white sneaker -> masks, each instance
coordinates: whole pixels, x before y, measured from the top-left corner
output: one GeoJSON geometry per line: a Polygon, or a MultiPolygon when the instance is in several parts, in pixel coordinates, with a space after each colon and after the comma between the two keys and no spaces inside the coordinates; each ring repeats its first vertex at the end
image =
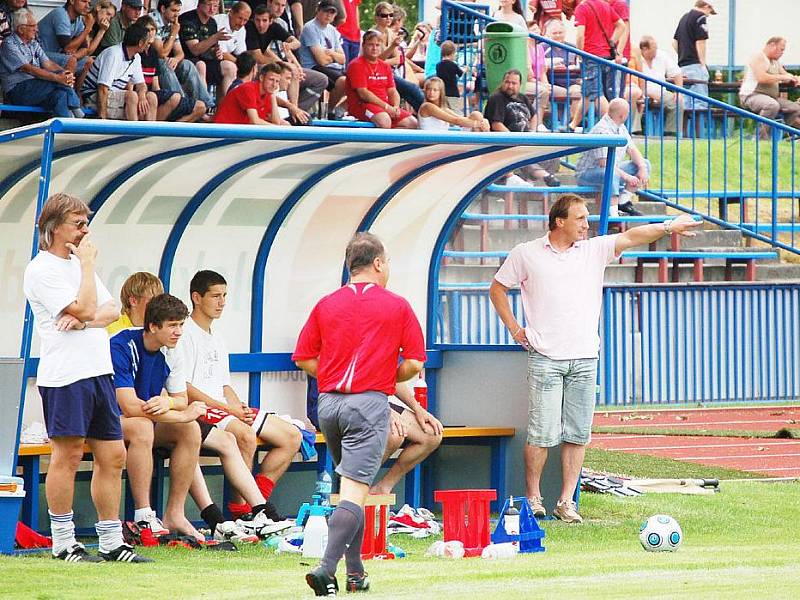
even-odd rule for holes
{"type": "Polygon", "coordinates": [[[146,528],[150,529],[153,535],[156,536],[168,535],[171,531],[166,528],[153,510],[146,513],[144,519],[137,522],[137,525],[141,528],[146,528]]]}
{"type": "Polygon", "coordinates": [[[550,132],[550,129],[548,128],[543,124],[539,124],[537,127],[537,132],[548,133],[550,132]]]}
{"type": "Polygon", "coordinates": [[[294,522],[291,520],[280,521],[276,522],[268,518],[263,511],[254,516],[248,515],[236,520],[236,525],[249,534],[263,538],[280,532],[289,529],[294,526],[294,522]]]}
{"type": "Polygon", "coordinates": [[[222,542],[227,541],[239,543],[248,543],[255,544],[259,542],[258,535],[248,533],[233,521],[226,521],[216,526],[214,534],[214,540],[222,542]]]}

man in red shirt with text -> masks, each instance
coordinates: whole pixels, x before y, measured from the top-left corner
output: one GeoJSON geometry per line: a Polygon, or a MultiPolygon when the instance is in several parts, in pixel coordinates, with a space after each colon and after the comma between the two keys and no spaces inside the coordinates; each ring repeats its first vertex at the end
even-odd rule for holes
{"type": "Polygon", "coordinates": [[[409,303],[401,297],[385,290],[389,274],[389,262],[382,243],[371,233],[357,233],[346,248],[345,261],[350,274],[350,283],[318,301],[302,331],[292,358],[297,366],[318,379],[319,392],[318,413],[319,423],[341,479],[339,503],[329,520],[328,544],[320,564],[306,575],[306,581],[318,596],[335,595],[338,585],[335,575],[338,562],[344,553],[346,563],[348,591],[366,591],[370,586],[360,557],[364,531],[364,503],[371,484],[380,467],[390,426],[388,396],[394,394],[396,383],[412,378],[421,370],[426,359],[425,346],[421,327],[409,303]]]}
{"type": "Polygon", "coordinates": [[[215,117],[215,123],[222,124],[283,125],[289,125],[279,116],[277,93],[280,87],[282,67],[276,63],[271,63],[263,66],[259,72],[258,80],[241,84],[224,97],[215,117]]]}
{"type": "Polygon", "coordinates": [[[400,128],[417,129],[417,119],[407,111],[400,108],[400,97],[395,87],[394,79],[391,67],[379,57],[382,51],[382,34],[375,30],[368,30],[364,35],[362,41],[362,55],[351,62],[347,69],[346,84],[346,91],[349,113],[358,120],[371,122],[380,128],[400,128]]]}

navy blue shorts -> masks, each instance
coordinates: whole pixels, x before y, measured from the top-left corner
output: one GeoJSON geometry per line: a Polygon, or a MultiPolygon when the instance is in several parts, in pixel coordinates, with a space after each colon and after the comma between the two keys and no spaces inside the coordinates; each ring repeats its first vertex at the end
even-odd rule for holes
{"type": "Polygon", "coordinates": [[[48,436],[52,438],[73,436],[107,441],[123,439],[120,409],[117,400],[111,374],[81,380],[62,387],[47,387],[39,386],[48,436]]]}

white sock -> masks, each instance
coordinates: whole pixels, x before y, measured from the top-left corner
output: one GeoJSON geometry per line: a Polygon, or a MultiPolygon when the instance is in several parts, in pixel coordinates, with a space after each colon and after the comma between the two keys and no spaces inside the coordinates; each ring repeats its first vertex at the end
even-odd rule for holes
{"type": "Polygon", "coordinates": [[[618,205],[610,205],[609,210],[609,216],[614,217],[618,217],[619,215],[618,205]]]}
{"type": "Polygon", "coordinates": [[[74,534],[75,528],[73,520],[74,513],[71,511],[64,514],[55,514],[48,510],[50,518],[51,534],[53,543],[52,550],[53,555],[56,556],[65,550],[72,548],[77,542],[74,534]]]}
{"type": "Polygon", "coordinates": [[[137,523],[144,521],[151,515],[152,511],[151,506],[135,509],[134,516],[134,521],[137,523]]]}
{"type": "Polygon", "coordinates": [[[122,533],[122,525],[120,520],[104,520],[96,523],[95,528],[99,538],[99,551],[105,553],[112,551],[125,543],[122,533]]]}

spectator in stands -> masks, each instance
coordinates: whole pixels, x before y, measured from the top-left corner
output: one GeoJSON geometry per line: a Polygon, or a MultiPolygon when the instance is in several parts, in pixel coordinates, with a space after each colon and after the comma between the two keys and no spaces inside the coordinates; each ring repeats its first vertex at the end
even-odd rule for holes
{"type": "MultiPolygon", "coordinates": [[[[498,88],[489,98],[483,113],[491,124],[491,131],[506,132],[522,132],[535,131],[536,125],[535,110],[529,98],[525,95],[520,93],[522,74],[516,69],[511,69],[505,73],[501,84],[498,88]]],[[[539,166],[534,164],[528,167],[528,173],[536,179],[540,179],[549,187],[560,187],[560,182],[555,176],[539,166]]],[[[512,175],[518,179],[511,179],[515,185],[520,177],[512,175]]]]}
{"type": "Polygon", "coordinates": [[[231,84],[228,89],[228,94],[240,85],[254,80],[258,72],[258,66],[254,57],[248,52],[238,55],[236,63],[237,65],[237,77],[231,84]]]}
{"type": "Polygon", "coordinates": [[[393,70],[396,76],[400,76],[412,84],[416,84],[419,88],[423,84],[425,79],[424,68],[413,63],[408,55],[409,51],[409,33],[405,25],[407,14],[405,9],[395,3],[392,8],[394,15],[390,28],[399,39],[398,47],[399,55],[399,63],[393,70]]]}
{"type": "Polygon", "coordinates": [[[276,94],[279,90],[280,85],[281,69],[280,65],[274,63],[261,66],[258,80],[242,84],[225,97],[221,103],[214,119],[215,123],[230,124],[275,125],[288,124],[281,119],[278,110],[276,94]]]}
{"type": "Polygon", "coordinates": [[[155,120],[163,121],[194,122],[205,116],[206,110],[205,104],[199,100],[195,101],[187,96],[181,91],[166,90],[161,88],[159,76],[157,75],[160,58],[152,43],[156,36],[157,29],[154,20],[149,16],[143,16],[136,22],[141,22],[148,32],[150,42],[145,50],[141,54],[142,70],[145,83],[149,91],[155,94],[158,106],[155,120]]]}
{"type": "Polygon", "coordinates": [[[225,60],[236,63],[236,57],[247,51],[245,36],[245,24],[249,21],[252,14],[252,10],[246,2],[238,1],[231,6],[228,14],[218,14],[213,17],[217,24],[218,30],[227,30],[230,34],[230,39],[219,42],[219,47],[225,60]]]}
{"type": "Polygon", "coordinates": [[[124,329],[135,327],[142,327],[144,322],[144,315],[148,302],[154,297],[164,293],[163,284],[157,276],[147,272],[135,272],[126,279],[120,291],[121,314],[118,319],[107,326],[106,330],[110,336],[124,329]]]}
{"type": "Polygon", "coordinates": [[[188,404],[183,370],[176,361],[167,362],[163,349],[177,345],[188,310],[180,300],[168,294],[160,294],[147,303],[142,329],[135,328],[122,330],[113,336],[110,342],[117,402],[123,412],[122,425],[127,449],[127,470],[135,507],[134,520],[142,526],[150,528],[154,535],[163,535],[171,531],[193,536],[200,541],[205,539],[185,517],[184,504],[197,464],[201,440],[201,432],[196,420],[205,414],[207,408],[200,403],[188,404]],[[169,495],[162,522],[150,506],[150,489],[153,467],[153,450],[157,447],[171,448],[170,461],[169,495]]]}
{"type": "Polygon", "coordinates": [[[330,0],[320,0],[313,20],[305,24],[300,40],[299,59],[302,67],[320,72],[327,77],[328,83],[326,87],[329,93],[328,111],[330,117],[334,116],[336,108],[344,97],[345,93],[345,73],[344,68],[345,58],[341,43],[341,37],[332,23],[337,14],[337,6],[330,0]]]}
{"type": "MultiPolygon", "coordinates": [[[[578,64],[578,55],[553,45],[545,44],[544,52],[545,64],[548,70],[548,79],[551,84],[551,92],[553,99],[559,102],[567,100],[569,107],[569,120],[566,126],[572,130],[580,126],[580,121],[582,117],[580,68],[578,64]]],[[[564,23],[560,20],[550,19],[547,24],[546,37],[565,45],[573,46],[566,41],[564,23]]]]}
{"type": "MultiPolygon", "coordinates": [[[[623,53],[624,45],[620,42],[625,30],[625,24],[605,0],[585,0],[575,8],[576,39],[576,47],[588,53],[621,64],[624,58],[623,53]]],[[[607,100],[622,96],[620,72],[608,66],[602,66],[593,60],[585,60],[583,66],[582,91],[584,99],[583,106],[583,115],[585,115],[592,103],[599,99],[599,113],[605,113],[607,109],[607,100]]]]}
{"type": "MultiPolygon", "coordinates": [[[[306,580],[318,596],[333,595],[338,587],[335,575],[341,556],[345,556],[348,590],[365,591],[370,586],[360,557],[365,525],[363,507],[371,484],[380,467],[389,431],[389,411],[386,398],[395,392],[396,384],[412,378],[420,371],[426,358],[424,341],[419,323],[406,300],[385,290],[389,275],[389,264],[383,244],[371,233],[357,233],[349,243],[345,253],[345,260],[350,276],[349,284],[326,296],[317,303],[301,332],[292,358],[307,374],[318,378],[320,395],[318,415],[321,428],[341,479],[339,503],[329,520],[328,544],[320,564],[306,575],[306,580]]],[[[380,52],[380,38],[374,37],[368,41],[362,40],[362,52],[366,54],[369,41],[374,40],[374,49],[368,52],[376,58],[380,52]]]]}
{"type": "MultiPolygon", "coordinates": [[[[634,206],[633,197],[638,190],[647,186],[650,170],[650,162],[643,157],[631,138],[625,124],[629,111],[629,106],[625,100],[617,98],[610,102],[608,111],[591,130],[589,134],[608,135],[621,135],[626,137],[628,141],[627,145],[616,149],[613,180],[611,187],[612,196],[610,210],[611,216],[617,216],[620,212],[632,216],[642,216],[634,206]],[[626,153],[630,156],[630,161],[623,160],[626,153]]],[[[601,188],[605,179],[605,172],[607,149],[603,147],[591,149],[581,153],[576,165],[576,177],[579,185],[601,188]]]]}
{"type": "Polygon", "coordinates": [[[79,90],[91,64],[93,56],[110,24],[110,19],[104,15],[102,20],[98,22],[98,33],[89,42],[89,35],[95,23],[95,15],[90,9],[89,0],[68,0],[64,6],[52,9],[39,23],[39,41],[49,58],[67,70],[77,74],[75,89],[79,90]]]}
{"type": "Polygon", "coordinates": [[[119,10],[111,20],[109,27],[99,44],[96,50],[97,55],[105,49],[122,43],[125,32],[142,14],[144,7],[142,0],[123,0],[119,10]]]}
{"type": "MultiPolygon", "coordinates": [[[[635,132],[641,132],[641,119],[640,106],[643,93],[637,82],[639,80],[621,72],[617,75],[621,85],[619,96],[628,100],[631,109],[628,128],[635,132]]],[[[623,44],[622,53],[623,59],[621,63],[634,70],[640,70],[637,57],[631,55],[630,28],[630,12],[627,0],[606,0],[624,23],[625,29],[618,43],[623,44]]]]}
{"type": "MultiPolygon", "coordinates": [[[[287,8],[287,0],[267,0],[269,5],[275,4],[275,9],[273,13],[275,16],[275,22],[280,26],[290,35],[299,39],[304,25],[306,21],[304,17],[305,9],[301,0],[290,0],[287,8]]],[[[255,10],[262,2],[258,2],[253,11],[255,15],[255,10]]],[[[270,6],[272,12],[273,7],[270,6]]]]}
{"type": "Polygon", "coordinates": [[[54,558],[70,562],[100,562],[104,561],[150,562],[124,543],[119,511],[122,482],[121,477],[126,457],[119,412],[114,393],[108,337],[103,328],[118,317],[119,309],[96,273],[97,248],[88,236],[90,210],[82,200],[59,192],[47,199],[39,218],[39,252],[25,269],[23,287],[33,313],[41,342],[40,358],[36,377],[52,452],[45,483],[54,558]],[[95,527],[99,538],[99,557],[90,555],[76,539],[73,517],[74,480],[84,453],[84,442],[89,445],[94,461],[91,490],[98,517],[95,527]]]}
{"type": "MultiPolygon", "coordinates": [[[[780,60],[786,48],[786,39],[776,36],[768,39],[766,45],[760,52],[753,56],[748,66],[739,92],[741,103],[743,107],[769,119],[776,119],[779,113],[783,113],[786,124],[796,128],[800,126],[800,104],[781,97],[779,87],[781,83],[793,85],[800,85],[800,78],[786,71],[780,60]]],[[[768,139],[771,133],[768,127],[761,126],[761,138],[768,139]]]]}
{"type": "Polygon", "coordinates": [[[0,45],[0,80],[6,101],[10,104],[41,107],[57,117],[83,117],[79,98],[72,87],[75,81],[73,72],[66,70],[48,58],[37,40],[37,22],[32,12],[25,7],[12,13],[13,34],[0,45]]]}
{"type": "Polygon", "coordinates": [[[158,103],[156,95],[147,89],[141,67],[141,52],[145,51],[149,43],[149,34],[143,23],[134,23],[126,30],[122,43],[106,49],[96,58],[83,84],[82,95],[85,105],[94,108],[101,119],[147,120],[152,122],[156,117],[158,103]]]}
{"type": "Polygon", "coordinates": [[[440,77],[431,77],[425,83],[424,92],[426,100],[420,108],[418,115],[420,129],[426,130],[447,131],[451,125],[474,131],[489,131],[491,126],[480,112],[476,111],[466,116],[452,110],[448,104],[445,94],[446,86],[440,77]]]}
{"type": "Polygon", "coordinates": [[[429,39],[432,29],[431,25],[422,21],[416,25],[409,45],[406,51],[406,57],[424,70],[422,76],[425,77],[424,69],[426,60],[429,39]]]}
{"type": "MultiPolygon", "coordinates": [[[[707,16],[717,14],[712,4],[706,0],[696,0],[694,8],[682,16],[673,37],[673,46],[678,55],[678,62],[686,82],[685,88],[702,96],[708,97],[708,84],[709,76],[706,61],[706,45],[709,37],[708,32],[707,16]]],[[[708,105],[705,101],[689,97],[684,104],[684,108],[688,110],[706,110],[708,105]]]]}
{"type": "Polygon", "coordinates": [[[361,34],[360,24],[359,7],[361,0],[342,0],[344,15],[344,19],[337,27],[342,39],[342,45],[345,56],[345,67],[347,67],[354,59],[358,57],[360,52],[361,34]]]}
{"type": "Polygon", "coordinates": [[[278,104],[279,114],[282,120],[286,121],[293,125],[305,125],[311,123],[311,115],[307,112],[292,102],[289,97],[289,90],[294,79],[294,71],[286,64],[280,64],[281,70],[281,77],[279,86],[279,90],[276,95],[278,104]]]}
{"type": "MultiPolygon", "coordinates": [[[[87,28],[89,31],[86,42],[91,46],[97,37],[101,42],[111,22],[117,13],[117,7],[109,0],[100,0],[94,4],[91,13],[93,17],[93,25],[87,28]],[[102,23],[108,23],[108,27],[104,27],[102,23]]],[[[92,53],[93,56],[100,52],[96,47],[92,53]]]]}
{"type": "MultiPolygon", "coordinates": [[[[390,26],[395,16],[394,6],[387,2],[379,2],[375,7],[375,24],[373,29],[382,33],[382,52],[379,58],[388,64],[392,69],[404,63],[406,59],[401,47],[403,41],[390,26]]],[[[418,84],[407,80],[393,72],[395,87],[403,100],[406,101],[416,112],[424,101],[424,97],[418,84]]]]}
{"type": "MultiPolygon", "coordinates": [[[[541,31],[547,31],[549,24],[553,22],[561,22],[563,12],[571,12],[573,2],[563,3],[562,0],[528,0],[528,9],[532,21],[537,23],[541,31]],[[562,5],[569,4],[569,9],[562,5]]],[[[571,14],[566,17],[570,18],[571,14]]]]}
{"type": "Polygon", "coordinates": [[[158,0],[157,10],[150,11],[149,15],[155,23],[157,28],[157,33],[152,45],[159,57],[157,72],[161,89],[181,93],[185,92],[192,100],[202,102],[208,110],[216,107],[216,99],[209,93],[205,82],[201,77],[194,63],[186,59],[179,37],[180,28],[179,17],[182,4],[180,0],[158,0]]]}
{"type": "MultiPolygon", "coordinates": [[[[545,107],[549,104],[551,87],[549,83],[545,66],[544,48],[545,44],[538,44],[534,38],[528,36],[528,50],[529,66],[527,77],[526,95],[531,98],[535,109],[536,125],[535,131],[547,132],[550,130],[543,124],[543,115],[545,107]]],[[[528,29],[529,33],[539,35],[540,31],[537,23],[533,22],[528,29]]]]}
{"type": "Polygon", "coordinates": [[[276,523],[284,520],[269,501],[276,484],[291,463],[301,445],[302,437],[298,427],[267,411],[266,407],[250,408],[240,400],[230,381],[228,350],[214,323],[223,313],[227,296],[227,283],[223,276],[213,271],[204,270],[196,273],[191,280],[190,289],[193,308],[190,318],[185,323],[183,336],[175,350],[185,368],[189,401],[202,403],[210,408],[206,419],[221,431],[227,432],[235,438],[244,461],[252,468],[258,443],[269,445],[269,451],[259,467],[259,474],[255,476],[255,483],[265,499],[264,507],[254,507],[242,502],[242,497],[235,497],[229,505],[230,512],[237,518],[247,513],[264,511],[267,518],[276,523]]]}
{"type": "Polygon", "coordinates": [[[499,8],[494,12],[492,16],[499,21],[510,23],[519,27],[521,31],[527,30],[527,23],[521,5],[520,0],[499,0],[499,8]]]}
{"type": "Polygon", "coordinates": [[[246,25],[246,39],[247,49],[256,59],[258,64],[268,64],[276,61],[290,68],[293,76],[288,91],[288,100],[305,111],[310,112],[314,109],[328,84],[328,79],[323,73],[302,67],[295,54],[300,47],[300,41],[279,24],[277,17],[285,8],[285,0],[270,0],[267,6],[262,5],[256,8],[253,19],[246,25]]]}
{"type": "Polygon", "coordinates": [[[208,87],[216,85],[216,94],[218,102],[224,96],[228,87],[235,77],[236,71],[235,62],[225,59],[219,44],[230,39],[230,33],[223,29],[219,29],[213,17],[218,12],[219,0],[198,0],[197,9],[183,13],[179,18],[180,28],[180,40],[188,59],[194,62],[201,77],[208,87]]]}
{"type": "Polygon", "coordinates": [[[15,11],[27,7],[27,0],[0,0],[0,45],[8,37],[14,33],[14,29],[12,23],[11,14],[15,11]]]}
{"type": "Polygon", "coordinates": [[[398,128],[417,129],[417,120],[407,111],[400,108],[400,96],[395,86],[390,66],[380,58],[382,46],[381,40],[382,34],[375,30],[368,30],[364,35],[362,41],[362,55],[350,63],[347,72],[347,86],[348,112],[358,120],[370,122],[381,128],[398,128]]]}
{"type": "Polygon", "coordinates": [[[458,83],[459,78],[463,76],[464,72],[460,66],[455,62],[456,52],[456,45],[451,41],[447,40],[441,43],[441,60],[436,66],[436,75],[444,84],[447,102],[452,110],[461,112],[463,105],[460,93],[458,83]]]}
{"type": "MultiPolygon", "coordinates": [[[[561,446],[562,487],[553,515],[566,523],[581,523],[582,519],[573,500],[590,434],[595,398],[599,341],[598,328],[605,268],[627,249],[653,242],[672,232],[686,236],[695,235],[691,230],[701,224],[685,214],[671,221],[634,227],[621,234],[587,239],[589,212],[582,197],[565,193],[552,206],[549,213],[549,233],[539,239],[519,244],[511,251],[492,281],[489,297],[498,315],[516,342],[528,351],[529,418],[527,439],[524,452],[527,496],[534,516],[543,517],[546,513],[540,488],[540,481],[550,447],[561,446]],[[526,327],[521,326],[512,311],[508,296],[509,289],[519,286],[521,290],[526,327]]],[[[620,103],[627,108],[627,104],[619,98],[611,103],[620,103]]]]}
{"type": "MultiPolygon", "coordinates": [[[[639,45],[642,59],[640,69],[642,73],[656,80],[665,81],[669,80],[677,86],[683,86],[683,75],[674,58],[667,52],[658,48],[656,40],[651,36],[642,36],[639,45]]],[[[665,89],[658,85],[644,81],[644,92],[651,104],[649,110],[659,112],[663,106],[665,120],[663,132],[675,134],[677,121],[678,103],[681,97],[670,91],[665,89]]]]}

